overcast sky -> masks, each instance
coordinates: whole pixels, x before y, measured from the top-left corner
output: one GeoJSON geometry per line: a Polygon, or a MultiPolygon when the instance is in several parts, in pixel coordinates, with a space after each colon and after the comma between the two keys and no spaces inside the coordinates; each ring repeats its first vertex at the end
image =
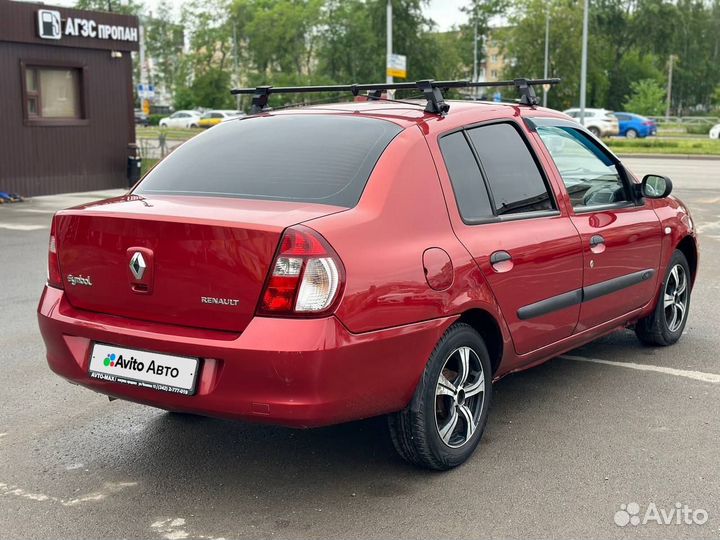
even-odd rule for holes
{"type": "MultiPolygon", "coordinates": [[[[438,26],[439,30],[448,30],[454,25],[462,23],[466,17],[461,13],[460,8],[465,5],[469,4],[469,0],[430,0],[429,4],[425,9],[426,15],[434,20],[438,26]]],[[[75,4],[75,0],[44,0],[44,4],[70,7],[75,4]]],[[[156,0],[145,0],[145,5],[151,9],[159,2],[156,0]]],[[[170,0],[170,3],[178,7],[182,5],[183,0],[170,0]]]]}

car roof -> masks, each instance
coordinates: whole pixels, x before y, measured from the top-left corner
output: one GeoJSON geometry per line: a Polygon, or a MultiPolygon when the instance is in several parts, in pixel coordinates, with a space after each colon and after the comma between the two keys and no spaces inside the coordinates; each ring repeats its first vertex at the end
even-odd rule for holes
{"type": "Polygon", "coordinates": [[[567,116],[557,111],[540,107],[534,108],[513,103],[503,103],[480,101],[447,100],[446,103],[450,105],[450,111],[444,116],[423,111],[426,103],[422,100],[409,100],[401,102],[381,101],[363,101],[334,103],[276,110],[260,114],[281,115],[312,114],[331,115],[351,115],[360,117],[373,118],[392,122],[404,128],[420,125],[438,125],[437,129],[449,129],[493,119],[526,116],[549,116],[566,119],[567,116]]]}

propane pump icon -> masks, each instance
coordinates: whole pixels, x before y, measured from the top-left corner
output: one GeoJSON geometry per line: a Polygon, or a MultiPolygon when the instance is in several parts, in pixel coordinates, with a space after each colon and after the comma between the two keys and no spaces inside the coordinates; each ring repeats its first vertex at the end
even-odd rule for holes
{"type": "Polygon", "coordinates": [[[61,29],[61,17],[59,11],[49,10],[38,10],[38,33],[40,38],[59,40],[62,34],[61,29]]]}

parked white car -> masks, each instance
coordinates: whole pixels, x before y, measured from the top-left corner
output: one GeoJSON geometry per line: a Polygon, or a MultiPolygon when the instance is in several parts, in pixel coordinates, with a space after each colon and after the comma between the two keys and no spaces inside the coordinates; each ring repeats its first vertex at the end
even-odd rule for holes
{"type": "Polygon", "coordinates": [[[198,123],[199,127],[208,128],[230,119],[231,119],[246,115],[243,112],[235,110],[209,110],[202,115],[198,123]]]}
{"type": "MultiPolygon", "coordinates": [[[[592,133],[596,136],[601,137],[615,135],[619,135],[619,124],[618,120],[613,114],[613,112],[605,109],[600,109],[586,108],[584,112],[584,126],[592,133]]],[[[580,108],[572,108],[564,111],[562,111],[580,123],[580,108]]]]}
{"type": "Polygon", "coordinates": [[[709,132],[709,137],[712,139],[716,139],[716,140],[720,139],[720,124],[717,124],[711,128],[709,132]]]}
{"type": "Polygon", "coordinates": [[[184,128],[199,127],[199,119],[201,115],[198,111],[190,110],[180,110],[167,117],[161,119],[159,123],[159,127],[172,128],[184,128]]]}

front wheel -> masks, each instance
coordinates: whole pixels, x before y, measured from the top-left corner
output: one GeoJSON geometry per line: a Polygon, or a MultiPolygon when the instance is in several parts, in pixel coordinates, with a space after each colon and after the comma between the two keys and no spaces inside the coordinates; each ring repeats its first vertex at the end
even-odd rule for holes
{"type": "Polygon", "coordinates": [[[492,391],[492,371],[488,352],[481,336],[469,325],[457,322],[444,334],[432,353],[410,404],[406,409],[387,417],[392,440],[397,451],[407,461],[421,467],[437,470],[446,470],[461,464],[471,456],[479,442],[486,424],[492,391]]]}
{"type": "Polygon", "coordinates": [[[666,346],[671,345],[678,341],[681,336],[686,324],[689,311],[691,287],[691,275],[687,259],[681,251],[675,250],[668,266],[656,307],[652,314],[638,321],[635,327],[636,334],[643,344],[658,346],[666,346]]]}
{"type": "Polygon", "coordinates": [[[594,136],[599,138],[601,135],[600,131],[598,128],[594,126],[589,126],[588,129],[594,136]]]}
{"type": "Polygon", "coordinates": [[[628,129],[626,133],[626,137],[629,139],[634,139],[638,137],[638,132],[634,129],[628,129]]]}

